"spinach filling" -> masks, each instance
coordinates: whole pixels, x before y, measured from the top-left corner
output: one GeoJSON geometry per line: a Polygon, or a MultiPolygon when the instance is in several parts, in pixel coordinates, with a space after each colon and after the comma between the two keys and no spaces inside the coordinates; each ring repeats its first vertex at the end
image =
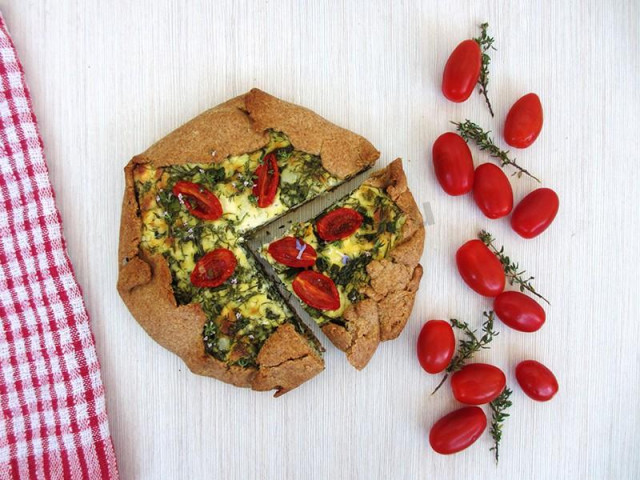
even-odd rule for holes
{"type": "Polygon", "coordinates": [[[260,150],[226,159],[222,164],[195,164],[173,165],[155,168],[147,165],[138,165],[134,171],[135,188],[142,220],[141,247],[152,253],[164,255],[171,272],[173,292],[178,305],[199,304],[208,318],[202,333],[205,351],[213,357],[230,365],[245,367],[255,366],[258,353],[266,340],[279,325],[289,321],[320,351],[320,347],[308,329],[297,319],[269,281],[256,260],[243,247],[241,234],[258,226],[340,183],[322,167],[320,157],[296,150],[284,134],[272,131],[267,145],[260,150]],[[233,251],[238,263],[233,274],[224,284],[214,288],[201,288],[191,284],[190,275],[198,260],[208,252],[219,246],[233,251]],[[223,204],[223,217],[214,221],[204,221],[190,214],[172,190],[177,181],[193,182],[203,186],[216,195],[223,204]],[[275,153],[280,172],[280,183],[276,200],[271,207],[260,209],[252,192],[255,179],[254,171],[270,151],[275,153]]]}
{"type": "Polygon", "coordinates": [[[284,149],[278,152],[278,164],[287,165],[282,175],[283,179],[281,186],[280,197],[284,205],[290,208],[297,206],[318,195],[328,190],[325,185],[335,186],[337,184],[330,175],[323,167],[319,156],[313,155],[298,151],[288,151],[284,149]]]}

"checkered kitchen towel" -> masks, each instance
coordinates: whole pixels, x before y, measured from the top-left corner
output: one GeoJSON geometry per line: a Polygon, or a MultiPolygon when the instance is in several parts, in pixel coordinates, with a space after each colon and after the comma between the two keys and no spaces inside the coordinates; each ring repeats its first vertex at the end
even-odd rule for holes
{"type": "Polygon", "coordinates": [[[22,68],[0,13],[0,374],[0,479],[46,479],[50,478],[91,479],[118,478],[115,457],[108,427],[103,387],[88,315],[66,251],[59,213],[56,208],[43,153],[43,149],[22,68]]]}

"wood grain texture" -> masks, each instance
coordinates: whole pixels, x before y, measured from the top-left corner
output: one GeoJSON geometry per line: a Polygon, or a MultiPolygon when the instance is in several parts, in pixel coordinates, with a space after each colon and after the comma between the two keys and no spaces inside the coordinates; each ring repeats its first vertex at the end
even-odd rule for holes
{"type": "MultiPolygon", "coordinates": [[[[635,1],[388,2],[384,0],[327,2],[123,0],[0,0],[0,5],[21,56],[34,99],[71,256],[90,311],[107,394],[107,405],[119,465],[123,479],[468,478],[639,478],[640,411],[639,294],[637,283],[640,183],[637,172],[640,118],[639,4],[635,1]],[[381,347],[365,371],[355,372],[341,353],[328,344],[326,372],[280,400],[190,374],[179,359],[154,344],[131,317],[115,292],[117,236],[125,162],[163,135],[201,111],[254,86],[303,105],[368,138],[382,153],[381,166],[400,155],[407,160],[408,181],[420,205],[428,204],[436,223],[428,227],[423,262],[425,271],[414,312],[402,337],[381,347]],[[491,305],[466,288],[454,270],[454,250],[483,227],[489,229],[536,278],[537,286],[552,302],[545,327],[534,336],[502,329],[492,349],[476,357],[504,368],[515,391],[513,413],[506,426],[499,468],[493,464],[488,434],[467,451],[452,457],[437,456],[428,446],[428,429],[438,417],[457,407],[448,388],[429,396],[438,378],[424,374],[415,358],[414,343],[425,319],[455,317],[479,324],[482,311],[491,305]],[[545,109],[545,125],[539,140],[517,158],[559,193],[562,207],[554,226],[539,238],[525,242],[511,231],[506,221],[486,221],[469,198],[449,198],[437,186],[430,163],[430,146],[439,134],[451,128],[449,120],[473,119],[498,132],[510,104],[529,90],[539,93],[545,109]],[[491,119],[479,95],[460,105],[447,102],[438,91],[445,58],[458,42],[477,33],[476,24],[489,21],[499,49],[493,55],[490,90],[497,116],[491,119]],[[562,387],[557,397],[546,405],[533,403],[514,385],[514,364],[525,358],[536,358],[554,369],[562,387]]],[[[535,187],[531,180],[513,180],[516,200],[535,187]]],[[[477,163],[488,159],[476,152],[477,163]]]]}

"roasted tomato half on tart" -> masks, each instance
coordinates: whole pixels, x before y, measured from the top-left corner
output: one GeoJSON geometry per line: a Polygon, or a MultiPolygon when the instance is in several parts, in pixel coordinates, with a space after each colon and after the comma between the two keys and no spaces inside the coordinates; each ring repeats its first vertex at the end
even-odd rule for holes
{"type": "Polygon", "coordinates": [[[196,183],[185,181],[178,181],[172,189],[172,193],[178,197],[182,203],[191,214],[204,220],[216,220],[221,217],[223,212],[221,204],[217,197],[211,192],[203,186],[196,183]]]}
{"type": "Polygon", "coordinates": [[[299,273],[293,281],[292,286],[294,291],[305,303],[314,308],[325,311],[340,309],[340,296],[335,284],[329,277],[320,273],[310,270],[306,270],[299,273]]]}
{"type": "Polygon", "coordinates": [[[292,236],[288,236],[271,243],[268,248],[268,253],[278,262],[284,265],[295,268],[306,268],[314,265],[317,258],[317,254],[314,248],[304,241],[292,236]]]}
{"type": "Polygon", "coordinates": [[[224,283],[233,273],[237,264],[236,256],[229,250],[225,248],[218,248],[208,253],[198,260],[190,277],[191,283],[198,287],[216,287],[224,283]]]}
{"type": "Polygon", "coordinates": [[[261,163],[256,170],[257,181],[253,189],[253,194],[257,199],[257,203],[258,207],[263,208],[270,206],[274,202],[279,184],[279,168],[277,162],[276,156],[273,152],[266,155],[261,163]]]}
{"type": "Polygon", "coordinates": [[[317,221],[316,228],[319,237],[326,241],[334,241],[346,238],[352,235],[361,225],[363,221],[363,216],[355,210],[350,208],[342,207],[329,212],[317,221]]]}

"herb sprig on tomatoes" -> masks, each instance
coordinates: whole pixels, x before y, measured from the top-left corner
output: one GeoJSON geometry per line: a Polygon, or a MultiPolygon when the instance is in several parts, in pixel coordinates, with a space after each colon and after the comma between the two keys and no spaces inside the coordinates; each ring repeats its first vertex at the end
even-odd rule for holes
{"type": "Polygon", "coordinates": [[[482,230],[478,235],[478,237],[499,259],[503,266],[505,274],[510,284],[513,285],[514,283],[518,285],[521,292],[527,291],[541,299],[550,305],[550,302],[543,296],[537,292],[531,281],[536,278],[533,276],[525,277],[526,270],[520,270],[519,264],[512,261],[504,252],[504,246],[501,246],[499,250],[494,244],[495,239],[489,232],[482,230]]]}
{"type": "Polygon", "coordinates": [[[460,330],[465,334],[466,338],[459,340],[458,350],[446,369],[445,375],[432,393],[432,395],[436,393],[445,382],[450,374],[460,370],[473,355],[478,351],[482,349],[489,349],[488,345],[499,332],[493,330],[494,320],[495,315],[493,311],[485,312],[483,314],[486,320],[483,322],[482,329],[483,334],[479,339],[476,335],[476,330],[471,330],[467,322],[462,322],[456,319],[450,319],[451,325],[460,330]]]}
{"type": "Polygon", "coordinates": [[[513,404],[509,398],[513,392],[510,388],[505,388],[498,398],[489,404],[489,408],[491,408],[491,428],[489,431],[493,440],[493,446],[488,450],[494,453],[497,463],[500,456],[499,450],[500,446],[500,440],[502,440],[502,427],[509,414],[504,412],[513,404]]]}
{"type": "Polygon", "coordinates": [[[489,24],[486,22],[480,25],[481,31],[481,35],[473,40],[480,46],[482,51],[480,75],[477,82],[480,87],[478,92],[483,95],[488,108],[492,117],[494,117],[494,114],[491,103],[488,97],[489,67],[491,59],[487,52],[490,50],[497,50],[493,46],[494,38],[488,36],[487,31],[489,24]]]}
{"type": "Polygon", "coordinates": [[[494,400],[489,404],[492,414],[490,433],[494,441],[494,445],[489,450],[494,452],[496,463],[499,461],[499,446],[502,436],[502,428],[505,421],[510,415],[504,412],[513,405],[509,399],[513,391],[506,387],[503,392],[494,400]]]}
{"type": "Polygon", "coordinates": [[[463,122],[451,122],[457,129],[461,137],[467,142],[472,141],[478,146],[481,151],[487,151],[491,157],[498,159],[501,163],[501,167],[510,166],[518,170],[514,174],[520,178],[524,174],[530,177],[540,183],[540,180],[518,164],[515,158],[513,160],[509,155],[509,151],[502,150],[498,147],[490,136],[491,131],[484,131],[479,125],[467,119],[463,122]]]}

